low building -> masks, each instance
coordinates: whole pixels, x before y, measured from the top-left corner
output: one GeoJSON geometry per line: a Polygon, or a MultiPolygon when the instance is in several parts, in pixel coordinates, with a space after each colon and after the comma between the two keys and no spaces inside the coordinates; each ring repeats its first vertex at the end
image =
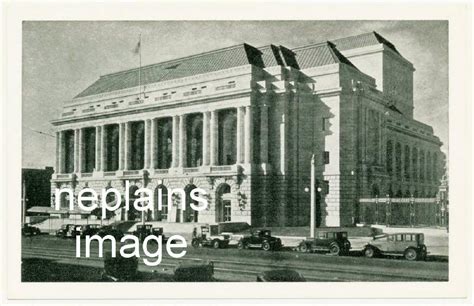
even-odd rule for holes
{"type": "MultiPolygon", "coordinates": [[[[384,195],[427,197],[437,193],[442,162],[439,138],[434,135],[432,127],[413,119],[413,65],[401,55],[395,46],[375,31],[361,35],[290,49],[283,46],[271,45],[258,48],[243,44],[174,60],[104,75],[64,105],[63,113],[53,123],[57,131],[56,166],[51,185],[52,189],[67,187],[73,188],[76,196],[85,186],[98,190],[113,187],[134,197],[134,191],[141,187],[162,191],[163,199],[173,188],[184,188],[186,194],[174,196],[171,204],[147,216],[149,220],[173,222],[247,222],[253,225],[277,226],[309,224],[309,193],[311,156],[315,156],[317,184],[317,225],[338,226],[354,224],[358,218],[358,198],[384,195]],[[189,191],[196,187],[206,190],[210,205],[207,210],[198,213],[191,210],[189,191]],[[181,201],[186,201],[186,210],[179,209],[181,201]],[[132,187],[125,191],[125,181],[129,181],[132,187]]],[[[123,219],[139,218],[136,214],[119,210],[116,215],[123,219]]],[[[67,198],[61,198],[61,206],[68,207],[67,198]]]]}

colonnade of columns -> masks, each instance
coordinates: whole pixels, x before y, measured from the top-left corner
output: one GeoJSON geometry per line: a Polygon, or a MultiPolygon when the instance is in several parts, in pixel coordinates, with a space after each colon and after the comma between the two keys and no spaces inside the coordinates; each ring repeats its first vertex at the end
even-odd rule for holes
{"type": "MultiPolygon", "coordinates": [[[[132,136],[131,125],[133,121],[118,123],[118,169],[107,169],[108,150],[111,149],[107,139],[107,127],[113,124],[95,126],[95,172],[122,170],[131,170],[132,150],[132,136]]],[[[248,164],[252,163],[253,127],[252,106],[241,106],[236,108],[237,117],[236,130],[236,164],[248,164]]],[[[218,165],[219,143],[219,128],[218,115],[220,110],[202,112],[203,123],[202,144],[202,166],[213,166],[218,165]]],[[[182,168],[187,167],[186,150],[187,146],[186,131],[186,114],[172,116],[172,141],[171,145],[172,155],[171,168],[182,168]]],[[[158,165],[158,141],[159,136],[158,127],[158,120],[163,118],[143,119],[144,126],[144,144],[143,169],[156,169],[158,165]]],[[[89,127],[73,129],[74,144],[73,149],[73,173],[79,173],[84,172],[85,156],[84,130],[89,127]]],[[[56,132],[56,173],[72,172],[66,170],[66,154],[70,153],[66,147],[66,130],[56,132]]]]}

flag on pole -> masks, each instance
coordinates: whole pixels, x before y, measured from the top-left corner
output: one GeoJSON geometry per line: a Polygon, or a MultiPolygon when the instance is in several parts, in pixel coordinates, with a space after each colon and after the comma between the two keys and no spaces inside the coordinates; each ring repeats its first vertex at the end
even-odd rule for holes
{"type": "Polygon", "coordinates": [[[134,49],[133,48],[133,53],[135,54],[139,54],[141,46],[141,39],[140,39],[134,49]]]}

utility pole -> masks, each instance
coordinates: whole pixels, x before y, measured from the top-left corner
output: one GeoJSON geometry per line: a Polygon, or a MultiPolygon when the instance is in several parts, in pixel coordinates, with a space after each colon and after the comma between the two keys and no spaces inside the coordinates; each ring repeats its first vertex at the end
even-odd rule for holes
{"type": "Polygon", "coordinates": [[[25,179],[23,179],[22,182],[22,225],[24,225],[26,220],[25,221],[26,211],[26,196],[25,183],[25,179]]]}
{"type": "Polygon", "coordinates": [[[311,180],[310,185],[311,183],[310,190],[310,219],[310,238],[314,238],[315,232],[315,207],[316,203],[315,198],[315,191],[316,193],[315,186],[315,156],[313,153],[311,160],[311,180]]]}

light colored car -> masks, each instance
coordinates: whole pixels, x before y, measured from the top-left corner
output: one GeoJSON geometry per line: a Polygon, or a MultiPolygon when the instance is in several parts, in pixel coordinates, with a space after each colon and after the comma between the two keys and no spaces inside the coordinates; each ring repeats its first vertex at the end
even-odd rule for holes
{"type": "Polygon", "coordinates": [[[370,258],[382,255],[402,256],[411,261],[418,260],[422,260],[426,259],[427,253],[427,249],[424,243],[424,234],[420,233],[395,233],[393,234],[388,234],[377,236],[365,246],[364,251],[363,250],[365,256],[370,258]]]}

